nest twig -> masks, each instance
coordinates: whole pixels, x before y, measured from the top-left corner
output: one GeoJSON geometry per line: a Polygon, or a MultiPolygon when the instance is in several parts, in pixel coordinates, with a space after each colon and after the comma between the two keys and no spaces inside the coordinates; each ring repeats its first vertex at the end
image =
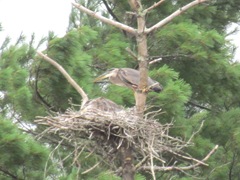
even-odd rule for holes
{"type": "Polygon", "coordinates": [[[171,153],[170,154],[184,160],[193,162],[207,166],[207,164],[199,160],[193,158],[183,153],[183,148],[191,144],[178,138],[171,137],[168,133],[172,123],[163,125],[153,118],[155,115],[147,115],[148,118],[140,118],[136,116],[134,108],[125,109],[106,99],[102,98],[97,98],[86,103],[86,105],[79,112],[69,108],[65,114],[56,114],[52,116],[42,117],[38,117],[36,121],[39,124],[50,126],[45,131],[43,135],[47,133],[56,133],[64,139],[70,142],[75,142],[78,147],[86,147],[86,149],[92,149],[92,151],[106,158],[105,161],[112,164],[114,160],[113,160],[122,145],[123,141],[126,142],[133,147],[133,151],[136,158],[140,163],[137,164],[135,168],[140,169],[143,167],[151,166],[150,171],[154,173],[153,164],[154,162],[163,167],[166,165],[167,161],[164,155],[171,153]]]}

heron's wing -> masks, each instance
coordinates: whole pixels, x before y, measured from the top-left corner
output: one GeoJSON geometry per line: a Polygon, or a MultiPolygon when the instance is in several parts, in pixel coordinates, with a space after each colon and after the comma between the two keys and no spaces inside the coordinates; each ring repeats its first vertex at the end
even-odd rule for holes
{"type": "MultiPolygon", "coordinates": [[[[135,85],[138,86],[140,82],[140,72],[134,69],[126,68],[122,68],[120,72],[121,72],[121,77],[123,77],[126,82],[127,80],[127,82],[135,85]]],[[[158,82],[154,80],[149,77],[148,78],[148,86],[150,86],[157,83],[158,82]]]]}
{"type": "Polygon", "coordinates": [[[121,79],[126,85],[126,86],[136,89],[138,87],[139,83],[139,71],[133,69],[127,68],[123,68],[119,70],[119,76],[121,79]]]}
{"type": "MultiPolygon", "coordinates": [[[[136,70],[128,68],[120,68],[118,72],[118,76],[124,84],[126,86],[130,88],[137,89],[139,85],[140,81],[140,72],[136,70]]],[[[154,80],[149,77],[148,78],[148,85],[149,89],[156,92],[160,92],[163,88],[162,87],[158,82],[154,80]]]]}

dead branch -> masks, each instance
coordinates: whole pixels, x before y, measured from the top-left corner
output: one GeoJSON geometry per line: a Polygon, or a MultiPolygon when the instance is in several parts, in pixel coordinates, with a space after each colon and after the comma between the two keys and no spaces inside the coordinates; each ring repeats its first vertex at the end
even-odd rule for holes
{"type": "Polygon", "coordinates": [[[197,131],[193,132],[191,136],[187,142],[186,141],[186,145],[190,144],[192,140],[195,136],[197,134],[200,132],[203,126],[205,121],[203,120],[201,123],[201,124],[197,131]]]}
{"type": "Polygon", "coordinates": [[[137,55],[128,47],[125,49],[134,59],[135,60],[137,61],[138,59],[137,55]]]}
{"type": "Polygon", "coordinates": [[[62,140],[60,141],[59,141],[58,145],[51,151],[49,155],[46,163],[44,169],[44,176],[42,177],[46,178],[47,177],[46,173],[47,175],[47,171],[48,161],[49,163],[50,159],[53,159],[53,156],[55,152],[59,147],[62,143],[64,141],[62,140]]]}
{"type": "Polygon", "coordinates": [[[149,62],[149,64],[153,64],[162,60],[162,58],[158,58],[156,59],[155,59],[149,62]]]}
{"type": "MultiPolygon", "coordinates": [[[[49,126],[44,133],[47,134],[52,133],[56,135],[57,134],[65,141],[75,143],[76,155],[72,162],[74,163],[83,150],[88,152],[90,157],[94,153],[95,153],[102,157],[101,163],[110,164],[110,168],[113,170],[118,171],[118,166],[119,158],[118,154],[123,146],[131,146],[134,153],[134,158],[138,159],[139,163],[135,167],[136,170],[149,170],[155,180],[155,171],[164,171],[177,170],[182,171],[192,169],[198,166],[209,166],[205,162],[216,150],[218,146],[217,146],[202,160],[198,160],[185,153],[183,149],[190,145],[189,141],[185,142],[178,137],[173,137],[168,134],[172,124],[167,124],[163,125],[156,120],[154,115],[147,114],[144,118],[139,118],[135,113],[135,108],[125,109],[109,100],[102,98],[98,98],[87,102],[83,108],[79,111],[74,111],[73,109],[69,109],[63,114],[56,113],[55,116],[40,117],[35,121],[40,124],[49,126]],[[182,159],[182,161],[192,163],[190,166],[179,167],[175,164],[171,166],[165,166],[169,161],[169,157],[171,157],[174,156],[182,159]],[[79,153],[76,152],[83,147],[79,153]],[[155,166],[156,163],[160,166],[155,166]]],[[[89,169],[90,170],[95,168],[98,164],[89,169]]],[[[195,135],[199,130],[193,134],[195,135]]]]}
{"type": "Polygon", "coordinates": [[[148,12],[151,11],[153,9],[158,6],[166,0],[160,0],[159,2],[155,3],[144,11],[148,12]]]}
{"type": "Polygon", "coordinates": [[[95,168],[101,163],[99,162],[95,164],[95,165],[83,172],[80,174],[86,174],[91,171],[95,168]]]}
{"type": "Polygon", "coordinates": [[[107,24],[112,25],[134,35],[136,35],[137,30],[133,28],[124,24],[107,18],[103,16],[98,14],[95,12],[88,9],[80,4],[79,4],[72,2],[72,5],[81,11],[82,11],[91,16],[107,24]]]}
{"type": "MultiPolygon", "coordinates": [[[[106,8],[109,13],[113,18],[114,19],[116,20],[114,21],[120,22],[121,24],[121,22],[118,18],[114,13],[113,11],[109,6],[106,0],[103,0],[103,4],[104,4],[106,8]]],[[[127,36],[127,32],[124,30],[122,30],[123,34],[126,36],[127,36]]]]}
{"type": "Polygon", "coordinates": [[[132,10],[136,12],[138,11],[138,9],[142,8],[142,5],[140,1],[138,0],[128,0],[128,2],[132,10]]]}
{"type": "Polygon", "coordinates": [[[126,14],[129,15],[133,16],[137,16],[137,13],[136,12],[126,11],[126,14]]]}
{"type": "Polygon", "coordinates": [[[151,27],[146,29],[145,32],[145,33],[149,34],[151,32],[156,30],[157,29],[162,27],[171,21],[176,17],[188,10],[188,9],[197,5],[204,2],[209,1],[207,0],[196,0],[186,5],[173,13],[167,17],[151,27]]]}
{"type": "Polygon", "coordinates": [[[187,103],[195,107],[209,111],[212,111],[212,109],[208,107],[198,104],[192,101],[190,101],[187,103]]]}
{"type": "Polygon", "coordinates": [[[60,64],[57,63],[57,62],[46,55],[40,52],[37,52],[37,54],[43,58],[43,59],[51,64],[60,71],[67,80],[76,90],[81,96],[82,98],[82,102],[81,109],[85,104],[88,100],[89,100],[87,95],[83,90],[71,77],[60,64]]]}
{"type": "Polygon", "coordinates": [[[183,54],[176,53],[176,54],[167,55],[155,56],[150,56],[148,59],[151,61],[155,61],[153,60],[162,58],[162,60],[169,59],[174,60],[184,57],[188,58],[192,58],[192,56],[191,55],[183,54]]]}
{"type": "Polygon", "coordinates": [[[120,22],[120,21],[117,16],[116,16],[112,10],[109,6],[106,0],[103,0],[103,3],[105,6],[110,15],[118,22],[120,22]]]}
{"type": "Polygon", "coordinates": [[[153,153],[151,152],[155,151],[153,149],[154,135],[151,143],[151,144],[149,148],[150,153],[150,157],[151,171],[153,179],[154,180],[156,180],[155,172],[154,168],[153,153]]]}
{"type": "MultiPolygon", "coordinates": [[[[196,167],[201,165],[203,163],[198,162],[198,163],[191,165],[182,167],[172,166],[168,166],[164,167],[164,166],[162,167],[158,166],[154,166],[154,170],[159,171],[169,171],[174,170],[183,171],[192,169],[196,168],[196,167]]],[[[218,145],[216,145],[207,155],[201,162],[204,162],[209,159],[210,156],[218,149],[218,145]]],[[[150,166],[142,166],[141,169],[147,170],[151,170],[152,167],[150,166]]]]}
{"type": "Polygon", "coordinates": [[[170,151],[171,153],[183,159],[184,159],[198,163],[201,165],[207,166],[209,165],[201,161],[194,158],[183,155],[175,152],[170,151]]]}
{"type": "Polygon", "coordinates": [[[145,164],[149,157],[148,155],[146,156],[136,165],[135,164],[135,169],[139,169],[137,168],[141,167],[142,164],[145,164]]]}

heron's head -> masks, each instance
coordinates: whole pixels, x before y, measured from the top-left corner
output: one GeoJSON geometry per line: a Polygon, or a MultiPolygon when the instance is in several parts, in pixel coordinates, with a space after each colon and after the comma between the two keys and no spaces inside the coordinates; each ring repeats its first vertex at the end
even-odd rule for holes
{"type": "Polygon", "coordinates": [[[150,87],[150,90],[156,92],[156,93],[160,93],[163,89],[163,87],[160,83],[159,85],[159,82],[155,81],[154,82],[150,87]]]}
{"type": "Polygon", "coordinates": [[[115,70],[116,69],[110,69],[108,70],[103,74],[99,76],[95,79],[94,78],[94,83],[98,82],[102,82],[104,80],[113,76],[114,76],[115,70]]]}

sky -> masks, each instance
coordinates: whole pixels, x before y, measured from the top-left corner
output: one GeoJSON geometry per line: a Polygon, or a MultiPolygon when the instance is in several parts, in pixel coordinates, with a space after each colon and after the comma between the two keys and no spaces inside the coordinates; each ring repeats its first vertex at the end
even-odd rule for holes
{"type": "Polygon", "coordinates": [[[7,35],[14,40],[18,38],[22,31],[24,35],[25,35],[30,39],[32,33],[34,32],[37,39],[47,36],[49,31],[54,31],[55,34],[62,37],[65,33],[68,25],[70,10],[71,12],[71,4],[72,0],[0,0],[0,22],[4,30],[0,32],[0,45],[7,35]]]}
{"type": "Polygon", "coordinates": [[[234,59],[236,60],[234,61],[240,61],[240,25],[235,23],[233,24],[231,24],[233,25],[229,27],[227,32],[229,32],[235,29],[236,27],[238,30],[238,32],[234,34],[227,37],[227,39],[231,40],[232,43],[235,44],[235,45],[237,48],[234,59]]]}
{"type": "MultiPolygon", "coordinates": [[[[71,12],[71,2],[74,0],[0,0],[0,22],[4,30],[0,32],[0,46],[4,40],[6,36],[9,36],[13,41],[17,39],[22,32],[29,40],[33,31],[37,39],[47,36],[49,31],[53,31],[57,35],[61,37],[65,34],[68,25],[70,10],[71,12]]],[[[228,37],[228,39],[231,39],[234,44],[239,47],[235,56],[235,59],[240,59],[240,32],[236,34],[228,37]]],[[[235,24],[229,28],[229,30],[237,26],[240,30],[240,25],[235,24]]]]}

